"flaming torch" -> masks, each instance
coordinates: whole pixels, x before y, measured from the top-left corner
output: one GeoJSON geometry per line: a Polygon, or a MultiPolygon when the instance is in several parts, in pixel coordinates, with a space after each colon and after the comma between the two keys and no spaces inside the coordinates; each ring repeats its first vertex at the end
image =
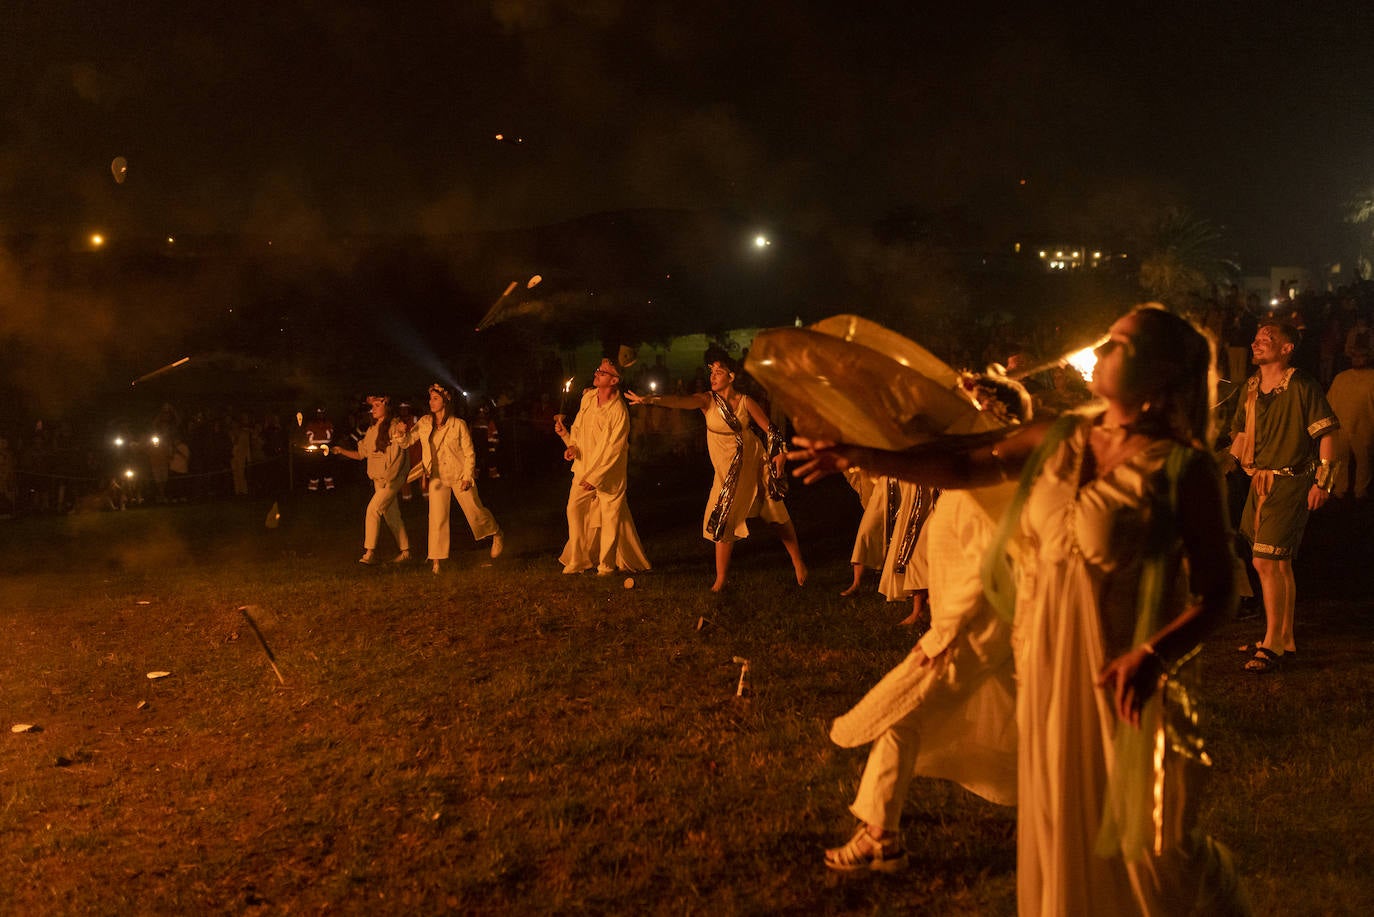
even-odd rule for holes
{"type": "Polygon", "coordinates": [[[571,377],[563,383],[559,406],[559,411],[555,416],[555,430],[566,445],[569,444],[568,436],[564,424],[568,409],[568,400],[575,377],[571,377]]]}
{"type": "Polygon", "coordinates": [[[561,419],[566,417],[568,410],[568,400],[575,377],[571,377],[563,384],[560,400],[559,412],[557,416],[561,419]]]}

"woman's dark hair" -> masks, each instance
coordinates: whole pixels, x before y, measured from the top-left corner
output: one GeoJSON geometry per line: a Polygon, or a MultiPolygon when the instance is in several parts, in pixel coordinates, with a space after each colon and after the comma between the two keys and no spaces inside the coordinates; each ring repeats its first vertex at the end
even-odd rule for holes
{"type": "Polygon", "coordinates": [[[376,449],[381,450],[387,448],[390,444],[390,428],[394,413],[393,407],[389,398],[382,399],[383,416],[376,421],[378,429],[376,440],[376,449]]]}
{"type": "Polygon", "coordinates": [[[1123,371],[1123,381],[1141,400],[1140,416],[1134,426],[1142,432],[1170,438],[1201,448],[1212,441],[1212,416],[1215,388],[1212,369],[1216,361],[1213,341],[1192,323],[1154,302],[1135,307],[1132,313],[1137,318],[1137,329],[1132,338],[1133,351],[1123,371]]]}
{"type": "Polygon", "coordinates": [[[708,371],[713,364],[719,364],[727,371],[734,375],[738,376],[741,372],[741,368],[738,362],[719,349],[706,352],[704,363],[708,371]]]}

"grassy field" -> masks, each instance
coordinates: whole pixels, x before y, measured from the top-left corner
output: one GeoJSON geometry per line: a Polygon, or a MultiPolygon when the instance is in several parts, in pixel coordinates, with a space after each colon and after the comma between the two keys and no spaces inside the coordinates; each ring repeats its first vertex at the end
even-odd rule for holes
{"type": "MultiPolygon", "coordinates": [[[[1013,914],[1014,815],[942,782],[916,781],[905,827],[913,867],[898,876],[836,882],[820,865],[820,852],[853,829],[847,808],[864,756],[829,744],[827,724],[907,651],[910,638],[891,624],[904,612],[873,594],[840,600],[858,504],[840,483],[799,490],[791,502],[814,575],[798,590],[780,545],[764,532],[740,545],[731,591],[713,598],[709,546],[697,535],[707,479],[694,467],[665,478],[642,472],[633,479],[632,504],[655,569],[625,589],[624,577],[560,576],[564,482],[483,485],[484,497],[508,530],[508,553],[493,563],[460,532],[453,569],[436,578],[423,566],[359,568],[363,491],[283,500],[281,528],[265,529],[268,500],[0,522],[0,776],[0,912],[31,914],[344,913],[830,913],[1013,914]],[[287,683],[280,685],[240,607],[249,606],[287,683]],[[753,696],[737,699],[738,656],[750,660],[753,696]]],[[[1300,580],[1301,662],[1272,677],[1243,675],[1235,645],[1258,635],[1256,622],[1235,622],[1205,650],[1210,748],[1216,762],[1203,824],[1234,850],[1259,914],[1374,913],[1374,717],[1374,620],[1368,600],[1368,543],[1350,540],[1354,525],[1317,530],[1300,580]]],[[[412,537],[423,545],[423,504],[404,507],[412,537]]]]}

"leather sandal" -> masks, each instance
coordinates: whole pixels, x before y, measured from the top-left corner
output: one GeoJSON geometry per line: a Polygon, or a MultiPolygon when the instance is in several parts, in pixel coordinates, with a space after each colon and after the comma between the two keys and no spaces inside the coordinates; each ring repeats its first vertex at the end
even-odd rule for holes
{"type": "Polygon", "coordinates": [[[1276,672],[1281,666],[1283,655],[1263,646],[1257,646],[1255,654],[1244,666],[1245,671],[1260,674],[1276,672]]]}
{"type": "Polygon", "coordinates": [[[835,871],[845,873],[880,872],[890,873],[906,868],[909,856],[898,836],[876,840],[869,833],[866,825],[860,825],[851,839],[844,846],[825,850],[825,865],[835,871]]]}

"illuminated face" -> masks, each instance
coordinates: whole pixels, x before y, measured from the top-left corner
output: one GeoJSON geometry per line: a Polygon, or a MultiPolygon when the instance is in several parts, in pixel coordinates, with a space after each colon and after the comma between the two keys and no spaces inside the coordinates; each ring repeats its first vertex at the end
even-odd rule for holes
{"type": "Polygon", "coordinates": [[[719,363],[712,363],[709,373],[710,390],[717,393],[722,392],[730,387],[735,377],[729,370],[719,363]]]}
{"type": "Polygon", "coordinates": [[[1293,350],[1293,345],[1285,340],[1272,326],[1262,326],[1258,330],[1251,346],[1253,361],[1258,366],[1280,363],[1286,360],[1293,350]]]}
{"type": "Polygon", "coordinates": [[[1112,325],[1107,338],[1095,351],[1097,360],[1089,387],[1094,394],[1109,400],[1120,400],[1131,395],[1124,384],[1125,370],[1135,351],[1133,337],[1137,329],[1137,319],[1135,315],[1129,314],[1119,319],[1112,325]]]}
{"type": "Polygon", "coordinates": [[[370,402],[370,414],[374,421],[379,421],[386,415],[386,406],[384,402],[380,400],[375,400],[370,402]]]}
{"type": "Polygon", "coordinates": [[[619,384],[620,378],[611,366],[609,361],[603,361],[600,367],[593,372],[593,387],[604,390],[612,388],[619,384]]]}
{"type": "Polygon", "coordinates": [[[431,391],[429,394],[429,407],[432,412],[437,414],[443,411],[446,405],[443,397],[437,392],[431,391]]]}

